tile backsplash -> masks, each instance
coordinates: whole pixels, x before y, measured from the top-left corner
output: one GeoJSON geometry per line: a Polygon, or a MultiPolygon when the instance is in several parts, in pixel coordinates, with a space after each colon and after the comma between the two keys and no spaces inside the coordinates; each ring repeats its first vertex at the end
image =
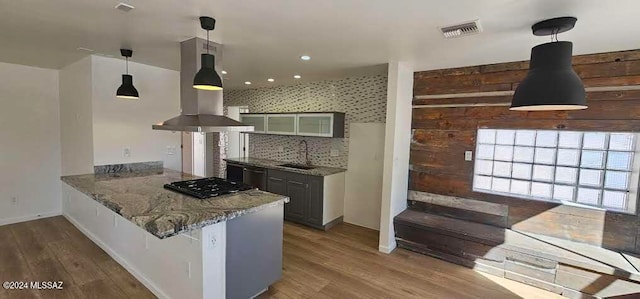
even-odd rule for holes
{"type": "Polygon", "coordinates": [[[325,166],[347,168],[348,151],[349,123],[385,122],[386,115],[387,75],[372,75],[367,76],[351,77],[338,80],[329,80],[299,84],[298,85],[238,90],[225,90],[224,97],[224,106],[247,106],[250,112],[260,113],[265,112],[318,112],[329,111],[342,112],[346,113],[345,128],[345,138],[328,138],[250,134],[249,156],[253,157],[285,161],[302,162],[305,156],[300,150],[304,148],[299,142],[306,140],[309,146],[309,158],[313,164],[325,166]],[[333,149],[338,151],[338,157],[330,156],[333,149]]]}

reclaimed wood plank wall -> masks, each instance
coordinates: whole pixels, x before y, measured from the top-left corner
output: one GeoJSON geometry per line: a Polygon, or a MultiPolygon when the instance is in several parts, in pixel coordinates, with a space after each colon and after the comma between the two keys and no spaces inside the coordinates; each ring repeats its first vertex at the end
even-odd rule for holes
{"type": "MultiPolygon", "coordinates": [[[[607,248],[640,252],[639,231],[640,222],[638,216],[597,210],[481,193],[472,192],[473,162],[464,161],[464,151],[475,150],[476,132],[478,128],[547,129],[621,131],[640,131],[640,90],[602,91],[588,92],[588,109],[580,111],[524,112],[509,111],[507,106],[490,106],[499,103],[508,103],[512,99],[509,95],[463,97],[447,96],[452,94],[513,91],[527,73],[528,61],[497,64],[419,72],[414,73],[414,106],[412,118],[413,137],[411,147],[410,190],[453,196],[506,205],[508,209],[505,226],[517,230],[544,234],[597,245],[607,248]],[[460,104],[466,105],[459,107],[448,107],[460,104]],[[473,107],[465,104],[481,104],[473,107]],[[430,105],[447,105],[442,107],[430,105]]],[[[587,87],[629,86],[640,85],[640,50],[574,56],[574,68],[587,87]]],[[[475,219],[480,222],[496,225],[495,219],[475,219]]]]}

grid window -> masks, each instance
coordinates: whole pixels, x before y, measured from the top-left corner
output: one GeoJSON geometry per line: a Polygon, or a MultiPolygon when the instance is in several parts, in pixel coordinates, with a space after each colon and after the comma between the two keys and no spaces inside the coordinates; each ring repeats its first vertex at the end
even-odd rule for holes
{"type": "Polygon", "coordinates": [[[638,133],[561,131],[547,130],[528,130],[478,129],[473,187],[474,191],[554,202],[570,203],[635,214],[639,180],[640,160],[635,158],[640,140],[638,133]]]}

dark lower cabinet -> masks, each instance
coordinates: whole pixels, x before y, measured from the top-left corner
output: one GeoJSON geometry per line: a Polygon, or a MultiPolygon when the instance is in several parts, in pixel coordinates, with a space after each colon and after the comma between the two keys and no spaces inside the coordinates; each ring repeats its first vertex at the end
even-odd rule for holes
{"type": "Polygon", "coordinates": [[[304,222],[306,213],[307,206],[307,185],[306,180],[301,180],[307,178],[295,177],[296,176],[287,179],[287,193],[286,195],[290,197],[290,202],[284,206],[288,206],[288,210],[285,214],[285,219],[292,220],[290,221],[304,222]]]}
{"type": "Polygon", "coordinates": [[[323,229],[323,177],[312,176],[290,172],[268,169],[267,191],[273,193],[284,195],[290,197],[290,202],[285,205],[284,217],[286,220],[304,224],[323,229]]]}
{"type": "Polygon", "coordinates": [[[317,226],[323,226],[323,185],[324,177],[308,176],[308,183],[307,202],[308,206],[306,210],[306,214],[305,218],[308,223],[317,226]]]}
{"type": "Polygon", "coordinates": [[[283,195],[287,194],[286,176],[284,172],[279,171],[275,170],[268,170],[267,191],[273,193],[283,195]]]}

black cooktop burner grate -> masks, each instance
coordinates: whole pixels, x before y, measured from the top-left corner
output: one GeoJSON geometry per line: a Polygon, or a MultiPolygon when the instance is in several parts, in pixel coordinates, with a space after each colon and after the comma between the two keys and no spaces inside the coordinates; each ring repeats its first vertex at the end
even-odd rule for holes
{"type": "Polygon", "coordinates": [[[242,183],[224,180],[225,179],[214,177],[208,178],[191,180],[174,182],[164,185],[164,188],[201,199],[205,199],[231,193],[235,193],[241,191],[249,190],[254,188],[248,185],[242,183]]]}

